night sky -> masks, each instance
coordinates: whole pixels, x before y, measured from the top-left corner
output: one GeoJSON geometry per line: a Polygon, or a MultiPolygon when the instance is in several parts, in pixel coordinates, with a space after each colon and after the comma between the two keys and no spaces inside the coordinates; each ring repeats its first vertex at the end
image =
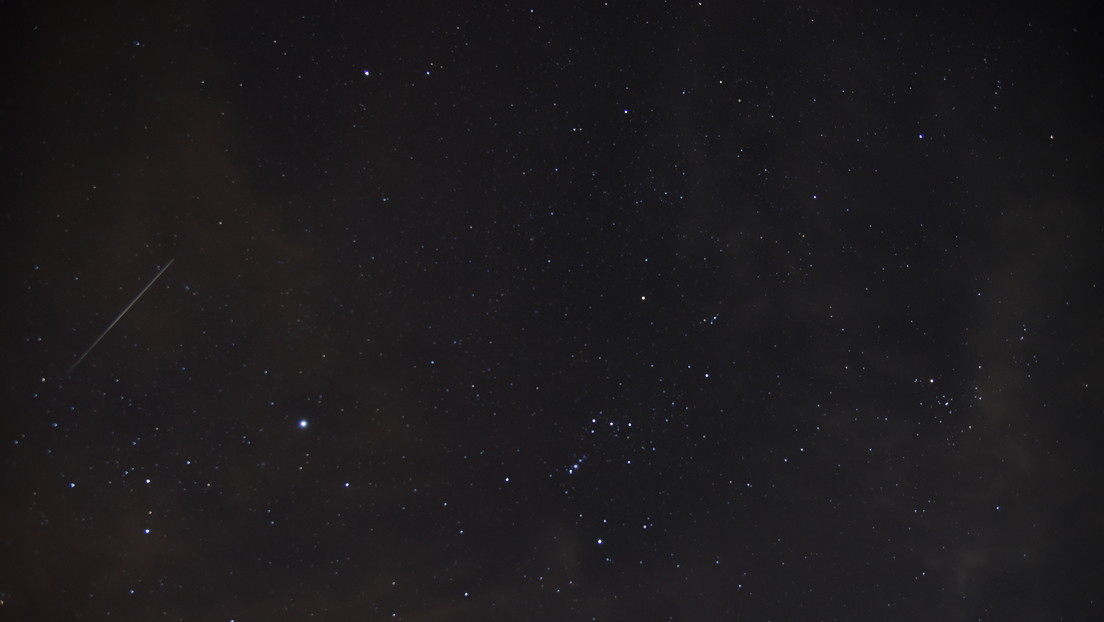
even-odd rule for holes
{"type": "Polygon", "coordinates": [[[1104,390],[1101,48],[1093,18],[1057,5],[812,3],[691,1],[536,3],[315,2],[4,3],[2,263],[3,391],[0,487],[0,618],[6,620],[365,621],[540,620],[1091,620],[1104,612],[1104,390]]]}

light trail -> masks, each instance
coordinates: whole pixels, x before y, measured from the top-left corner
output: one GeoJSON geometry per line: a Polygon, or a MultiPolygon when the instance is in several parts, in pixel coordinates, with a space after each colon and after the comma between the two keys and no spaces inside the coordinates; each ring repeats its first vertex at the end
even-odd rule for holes
{"type": "Polygon", "coordinates": [[[87,356],[106,335],[135,304],[171,265],[176,258],[171,258],[166,264],[142,289],[118,315],[114,319],[95,340],[73,364],[67,372],[67,376],[71,374],[74,370],[87,356]]]}

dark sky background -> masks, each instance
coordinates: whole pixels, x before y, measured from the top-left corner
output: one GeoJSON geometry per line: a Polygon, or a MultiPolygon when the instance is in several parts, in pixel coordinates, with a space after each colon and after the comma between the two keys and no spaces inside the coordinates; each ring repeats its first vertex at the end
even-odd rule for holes
{"type": "Polygon", "coordinates": [[[1102,614],[1104,403],[1100,64],[1095,21],[1052,2],[1024,11],[1003,3],[893,4],[748,2],[429,3],[395,2],[4,3],[6,77],[3,92],[3,369],[0,614],[4,620],[752,620],[1091,620],[1102,614]],[[169,260],[173,263],[68,376],[75,361],[169,260]]]}

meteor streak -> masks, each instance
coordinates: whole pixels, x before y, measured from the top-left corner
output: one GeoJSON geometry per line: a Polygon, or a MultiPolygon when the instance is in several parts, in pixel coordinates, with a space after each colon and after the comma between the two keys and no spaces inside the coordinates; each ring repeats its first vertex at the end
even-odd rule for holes
{"type": "Polygon", "coordinates": [[[96,346],[104,337],[121,319],[172,264],[175,258],[171,258],[161,269],[114,319],[95,340],[73,364],[66,373],[68,377],[73,371],[96,346]]]}

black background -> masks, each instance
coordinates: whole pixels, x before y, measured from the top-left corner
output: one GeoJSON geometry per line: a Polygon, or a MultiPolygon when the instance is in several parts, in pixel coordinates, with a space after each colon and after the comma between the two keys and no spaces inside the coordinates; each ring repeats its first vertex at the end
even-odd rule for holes
{"type": "Polygon", "coordinates": [[[493,3],[9,3],[5,5],[3,284],[4,353],[1,616],[5,619],[236,620],[1089,620],[1101,615],[1101,360],[1100,73],[1094,21],[1058,5],[794,3],[671,1],[667,2],[493,3]],[[65,372],[153,276],[172,264],[70,375],[65,372]]]}

